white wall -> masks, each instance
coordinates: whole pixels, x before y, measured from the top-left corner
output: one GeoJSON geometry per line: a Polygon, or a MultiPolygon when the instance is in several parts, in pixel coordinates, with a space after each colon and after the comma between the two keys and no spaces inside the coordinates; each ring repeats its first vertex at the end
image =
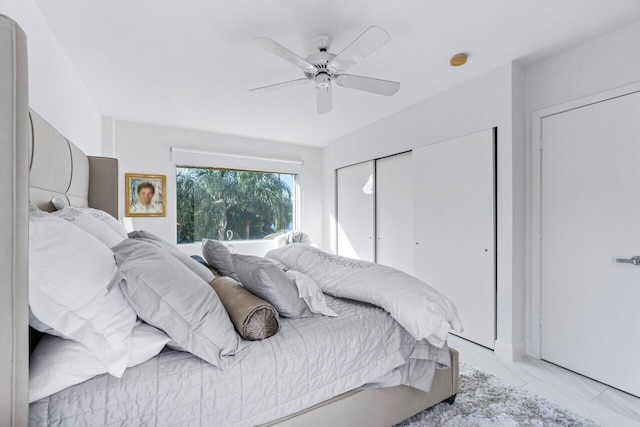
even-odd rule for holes
{"type": "Polygon", "coordinates": [[[638,82],[640,78],[640,23],[636,23],[561,53],[530,65],[524,70],[516,64],[507,65],[476,79],[433,97],[337,140],[324,150],[324,189],[325,211],[323,218],[325,229],[324,247],[335,250],[336,225],[333,216],[335,209],[335,168],[403,151],[494,126],[498,127],[498,337],[496,344],[496,353],[516,357],[523,353],[523,343],[526,342],[527,352],[531,354],[531,329],[537,326],[537,316],[531,313],[530,261],[531,225],[531,115],[535,111],[638,82]]]}
{"type": "Polygon", "coordinates": [[[323,219],[326,232],[324,246],[335,251],[335,169],[347,165],[400,152],[497,126],[498,130],[497,170],[498,236],[498,310],[496,352],[508,358],[517,357],[524,353],[524,225],[525,221],[524,178],[524,126],[522,115],[524,96],[524,72],[518,65],[510,63],[480,77],[417,104],[334,141],[324,151],[324,190],[325,212],[323,219]]]}
{"type": "MultiPolygon", "coordinates": [[[[107,149],[113,146],[113,153],[119,160],[119,172],[120,216],[124,217],[124,173],[135,173],[159,174],[167,176],[167,217],[133,218],[134,228],[147,230],[173,242],[176,242],[176,167],[171,161],[171,146],[214,152],[296,160],[304,161],[303,169],[297,179],[300,211],[298,228],[310,234],[315,241],[321,243],[323,234],[322,225],[322,149],[277,142],[190,130],[116,120],[106,117],[103,120],[103,128],[112,130],[103,132],[106,139],[102,145],[107,149]]],[[[253,248],[245,246],[243,252],[253,252],[253,248]]]]}
{"type": "Polygon", "coordinates": [[[89,155],[101,155],[101,116],[97,106],[92,98],[33,0],[0,0],[0,13],[8,16],[16,21],[27,35],[29,70],[29,106],[67,138],[89,155]]]}
{"type": "Polygon", "coordinates": [[[640,23],[636,23],[528,66],[525,71],[526,105],[525,115],[526,119],[526,176],[527,248],[526,326],[527,353],[536,355],[537,343],[531,343],[531,330],[538,327],[538,314],[531,312],[531,266],[530,262],[531,226],[531,188],[532,184],[531,167],[531,118],[534,111],[564,103],[624,86],[640,81],[640,23]]]}

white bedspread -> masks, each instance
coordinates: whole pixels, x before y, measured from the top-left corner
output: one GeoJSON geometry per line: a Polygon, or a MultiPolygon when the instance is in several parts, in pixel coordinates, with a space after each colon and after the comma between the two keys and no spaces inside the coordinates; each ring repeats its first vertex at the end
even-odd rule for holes
{"type": "Polygon", "coordinates": [[[266,257],[276,260],[290,269],[303,273],[315,280],[323,292],[331,295],[370,303],[383,308],[417,340],[425,339],[434,346],[441,347],[445,344],[450,328],[461,333],[463,328],[454,304],[439,292],[425,283],[410,275],[390,267],[333,255],[309,245],[295,243],[268,252],[266,257]]]}
{"type": "Polygon", "coordinates": [[[402,383],[429,390],[436,368],[448,366],[450,362],[447,347],[439,349],[423,341],[418,342],[383,310],[365,303],[328,297],[328,306],[338,313],[339,318],[321,317],[298,319],[281,319],[281,332],[268,339],[251,343],[251,353],[235,366],[223,371],[186,352],[166,350],[147,362],[127,370],[120,379],[105,374],[31,404],[29,414],[31,426],[56,425],[126,426],[155,425],[248,426],[266,422],[294,413],[352,389],[384,379],[386,387],[402,383]],[[403,369],[409,361],[412,369],[403,369]]]}

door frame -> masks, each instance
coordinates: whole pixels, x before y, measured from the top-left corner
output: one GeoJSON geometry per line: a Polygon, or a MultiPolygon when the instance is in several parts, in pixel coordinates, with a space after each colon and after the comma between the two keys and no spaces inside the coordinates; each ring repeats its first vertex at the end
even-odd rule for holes
{"type": "Polygon", "coordinates": [[[529,302],[526,306],[526,316],[528,328],[530,331],[529,338],[526,342],[526,353],[532,357],[541,358],[541,343],[542,337],[541,332],[542,320],[541,316],[542,304],[542,248],[541,241],[543,231],[541,227],[542,171],[542,120],[547,117],[635,93],[640,91],[640,82],[620,87],[547,108],[537,110],[532,113],[531,130],[531,198],[530,219],[528,228],[530,243],[530,260],[529,291],[527,295],[529,302]]]}

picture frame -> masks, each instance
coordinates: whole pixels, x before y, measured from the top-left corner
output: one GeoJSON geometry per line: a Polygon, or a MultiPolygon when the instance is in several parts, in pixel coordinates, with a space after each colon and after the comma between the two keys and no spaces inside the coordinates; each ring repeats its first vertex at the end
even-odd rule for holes
{"type": "Polygon", "coordinates": [[[125,173],[125,217],[166,217],[166,175],[139,174],[137,173],[125,173]]]}

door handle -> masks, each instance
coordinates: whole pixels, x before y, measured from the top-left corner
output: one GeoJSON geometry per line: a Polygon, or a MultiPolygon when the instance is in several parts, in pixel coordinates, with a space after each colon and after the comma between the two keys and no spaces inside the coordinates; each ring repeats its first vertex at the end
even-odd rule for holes
{"type": "Polygon", "coordinates": [[[612,258],[612,262],[617,263],[623,263],[632,264],[637,266],[640,265],[640,256],[633,256],[633,257],[626,259],[628,258],[612,258]]]}

